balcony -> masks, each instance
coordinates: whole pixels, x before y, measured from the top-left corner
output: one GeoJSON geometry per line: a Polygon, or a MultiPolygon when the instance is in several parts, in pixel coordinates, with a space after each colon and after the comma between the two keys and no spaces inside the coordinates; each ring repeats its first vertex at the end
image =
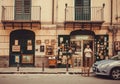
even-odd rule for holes
{"type": "Polygon", "coordinates": [[[104,21],[104,6],[102,7],[91,7],[85,6],[71,7],[67,6],[69,7],[66,6],[65,11],[65,18],[64,27],[65,29],[68,28],[72,27],[73,29],[78,28],[88,28],[92,29],[93,27],[96,28],[96,27],[101,28],[101,26],[104,21]]]}
{"type": "Polygon", "coordinates": [[[35,28],[41,28],[41,7],[39,6],[32,6],[32,7],[28,9],[24,9],[23,7],[24,11],[22,10],[21,12],[21,9],[13,6],[2,6],[2,17],[1,22],[3,23],[4,29],[9,28],[32,28],[30,29],[35,28]],[[17,12],[16,10],[17,8],[17,12]]]}

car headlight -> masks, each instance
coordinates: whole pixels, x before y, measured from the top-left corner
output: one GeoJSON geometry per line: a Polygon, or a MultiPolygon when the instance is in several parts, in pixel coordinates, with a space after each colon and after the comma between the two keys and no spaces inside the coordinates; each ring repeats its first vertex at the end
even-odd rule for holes
{"type": "Polygon", "coordinates": [[[109,64],[103,64],[99,66],[101,68],[105,68],[109,67],[109,64]]]}

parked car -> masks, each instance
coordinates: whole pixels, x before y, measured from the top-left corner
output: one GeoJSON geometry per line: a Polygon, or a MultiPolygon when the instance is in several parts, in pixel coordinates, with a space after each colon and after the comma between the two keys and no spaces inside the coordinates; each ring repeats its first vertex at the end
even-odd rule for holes
{"type": "Polygon", "coordinates": [[[107,60],[96,61],[92,66],[93,72],[97,75],[105,75],[111,77],[111,78],[116,80],[119,79],[120,79],[120,55],[115,55],[117,56],[114,56],[107,60]]]}

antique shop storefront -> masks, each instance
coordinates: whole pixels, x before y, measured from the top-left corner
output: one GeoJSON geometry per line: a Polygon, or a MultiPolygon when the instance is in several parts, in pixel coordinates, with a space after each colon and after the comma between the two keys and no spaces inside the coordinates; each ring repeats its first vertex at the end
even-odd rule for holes
{"type": "MultiPolygon", "coordinates": [[[[28,66],[42,67],[42,63],[44,62],[45,67],[53,66],[56,67],[61,68],[66,68],[67,60],[68,59],[69,68],[70,67],[82,67],[84,64],[84,50],[87,44],[89,44],[93,52],[92,61],[93,62],[95,62],[97,60],[101,60],[106,59],[109,55],[109,35],[105,34],[95,34],[96,32],[89,30],[78,30],[70,31],[70,33],[68,34],[58,34],[57,38],[56,39],[56,35],[51,35],[56,31],[52,30],[49,30],[50,34],[49,32],[47,36],[43,35],[41,34],[43,32],[43,34],[47,31],[45,30],[36,30],[38,31],[24,29],[18,29],[20,30],[8,31],[10,32],[9,35],[7,35],[8,38],[5,37],[6,41],[8,44],[8,49],[7,47],[8,53],[9,55],[5,57],[4,55],[3,59],[1,56],[1,60],[8,60],[1,63],[1,66],[5,66],[4,65],[8,67],[8,66],[13,67],[11,66],[16,66],[16,63],[20,63],[20,66],[25,66],[30,67],[28,66]],[[72,55],[71,53],[70,55],[68,50],[68,54],[65,53],[66,49],[71,49],[72,51],[72,55]],[[40,32],[38,33],[36,32],[40,32]],[[10,63],[7,63],[8,62],[10,63]]],[[[115,44],[118,45],[118,43],[115,44]]],[[[6,31],[5,29],[4,31],[6,31]]],[[[116,49],[118,49],[117,47],[116,49]]]]}
{"type": "Polygon", "coordinates": [[[66,63],[67,65],[67,59],[68,61],[69,67],[80,67],[84,66],[85,61],[84,50],[86,46],[86,45],[90,45],[90,49],[91,48],[93,53],[92,56],[92,63],[96,61],[96,60],[100,60],[105,59],[108,55],[108,35],[94,35],[96,34],[92,31],[88,30],[76,30],[74,31],[73,31],[69,34],[71,35],[59,35],[58,42],[59,49],[60,49],[58,54],[58,58],[59,64],[58,62],[58,67],[65,67],[66,63]],[[66,46],[68,46],[72,51],[72,55],[69,55],[68,53],[68,58],[66,54],[64,54],[66,46]]]}

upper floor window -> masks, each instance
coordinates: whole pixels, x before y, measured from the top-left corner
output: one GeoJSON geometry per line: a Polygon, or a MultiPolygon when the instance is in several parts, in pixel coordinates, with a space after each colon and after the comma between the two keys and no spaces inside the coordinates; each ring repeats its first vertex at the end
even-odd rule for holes
{"type": "Polygon", "coordinates": [[[30,20],[31,18],[31,0],[15,0],[15,20],[30,20]]]}
{"type": "Polygon", "coordinates": [[[91,10],[90,5],[90,0],[75,0],[75,20],[90,20],[90,13],[91,15],[90,10],[91,10]]]}

